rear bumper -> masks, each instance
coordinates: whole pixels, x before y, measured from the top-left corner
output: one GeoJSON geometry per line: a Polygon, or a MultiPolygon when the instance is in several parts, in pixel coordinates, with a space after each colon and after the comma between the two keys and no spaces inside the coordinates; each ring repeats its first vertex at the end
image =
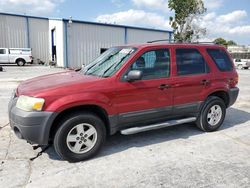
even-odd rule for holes
{"type": "Polygon", "coordinates": [[[9,119],[11,128],[13,129],[17,137],[21,139],[24,139],[33,144],[33,143],[41,145],[47,145],[49,140],[49,136],[50,128],[56,116],[56,113],[50,112],[27,112],[17,108],[15,104],[16,104],[17,98],[13,99],[9,102],[9,119]]]}
{"type": "Polygon", "coordinates": [[[239,90],[239,89],[240,88],[237,87],[229,89],[229,93],[228,91],[229,95],[229,105],[227,106],[230,106],[234,104],[238,96],[239,90]]]}

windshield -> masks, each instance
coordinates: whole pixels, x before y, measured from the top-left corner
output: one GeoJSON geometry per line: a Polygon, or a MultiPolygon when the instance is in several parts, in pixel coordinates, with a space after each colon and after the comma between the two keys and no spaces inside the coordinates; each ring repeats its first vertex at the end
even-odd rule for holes
{"type": "Polygon", "coordinates": [[[136,50],[135,48],[127,47],[114,47],[109,49],[97,58],[92,62],[82,69],[83,74],[88,75],[93,75],[103,77],[109,77],[113,75],[116,71],[120,69],[120,68],[126,61],[136,50]]]}

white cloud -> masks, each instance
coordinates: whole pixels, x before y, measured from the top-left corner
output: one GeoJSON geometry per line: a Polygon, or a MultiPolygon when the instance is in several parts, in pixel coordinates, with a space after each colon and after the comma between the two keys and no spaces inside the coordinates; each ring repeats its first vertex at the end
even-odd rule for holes
{"type": "Polygon", "coordinates": [[[211,12],[207,14],[203,17],[203,21],[208,21],[216,18],[216,13],[215,12],[211,12]]]}
{"type": "Polygon", "coordinates": [[[112,14],[107,14],[101,15],[96,18],[96,21],[104,23],[110,23],[123,24],[137,26],[141,26],[153,28],[162,29],[170,29],[169,22],[169,20],[162,16],[158,14],[154,13],[146,12],[142,10],[138,10],[130,9],[131,10],[120,12],[119,12],[112,14]]]}
{"type": "Polygon", "coordinates": [[[237,22],[242,19],[246,17],[247,16],[247,12],[244,10],[237,10],[235,11],[234,11],[230,13],[223,15],[218,16],[216,19],[218,22],[225,23],[230,23],[237,22]]]}
{"type": "MultiPolygon", "coordinates": [[[[131,0],[135,6],[136,6],[140,8],[146,8],[150,10],[160,10],[165,12],[169,12],[171,10],[168,7],[168,0],[131,0]]],[[[224,0],[204,0],[205,7],[209,10],[212,10],[220,8],[224,4],[224,0]]]]}
{"type": "Polygon", "coordinates": [[[138,7],[141,8],[146,8],[152,10],[160,10],[165,12],[169,12],[168,4],[168,0],[132,0],[133,4],[138,7]]]}
{"type": "Polygon", "coordinates": [[[250,42],[250,23],[246,23],[244,19],[247,17],[247,12],[244,10],[236,10],[232,12],[227,14],[222,15],[218,15],[214,12],[211,12],[205,15],[202,20],[200,24],[202,27],[206,27],[207,29],[207,38],[215,38],[222,37],[228,40],[233,40],[240,41],[240,43],[250,42]]]}
{"type": "MultiPolygon", "coordinates": [[[[244,25],[242,26],[237,26],[233,28],[231,28],[228,32],[231,34],[243,34],[250,35],[250,25],[244,25]]],[[[248,42],[250,42],[249,40],[248,42]]]]}
{"type": "Polygon", "coordinates": [[[0,3],[0,11],[3,12],[16,13],[23,14],[42,15],[40,14],[47,15],[53,12],[56,8],[58,4],[63,2],[63,0],[20,0],[1,0],[0,3]]]}
{"type": "Polygon", "coordinates": [[[120,8],[124,6],[124,3],[120,0],[111,0],[111,3],[115,5],[116,7],[120,8]]]}
{"type": "Polygon", "coordinates": [[[211,9],[212,10],[213,9],[217,9],[221,7],[223,5],[224,1],[222,0],[204,0],[205,7],[210,10],[211,9]]]}

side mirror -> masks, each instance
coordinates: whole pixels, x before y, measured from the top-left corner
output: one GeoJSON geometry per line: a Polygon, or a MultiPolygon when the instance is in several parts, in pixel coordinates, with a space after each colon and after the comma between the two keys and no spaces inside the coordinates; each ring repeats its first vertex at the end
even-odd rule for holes
{"type": "Polygon", "coordinates": [[[142,71],[138,70],[132,70],[130,71],[129,71],[126,77],[125,76],[126,81],[131,82],[137,80],[141,80],[142,78],[142,74],[143,76],[142,71]]]}

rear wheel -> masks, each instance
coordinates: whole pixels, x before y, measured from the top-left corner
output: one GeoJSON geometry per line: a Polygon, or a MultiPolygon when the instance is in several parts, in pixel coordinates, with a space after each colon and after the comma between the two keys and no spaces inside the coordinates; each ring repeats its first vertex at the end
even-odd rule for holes
{"type": "Polygon", "coordinates": [[[237,67],[239,69],[243,69],[243,67],[240,63],[237,67]]]}
{"type": "Polygon", "coordinates": [[[83,114],[74,114],[65,119],[65,120],[61,125],[59,129],[58,129],[54,138],[54,146],[56,151],[61,158],[67,160],[71,162],[76,162],[88,159],[96,155],[105,141],[106,135],[106,131],[105,126],[101,119],[95,115],[88,113],[83,114]]]}
{"type": "Polygon", "coordinates": [[[24,61],[26,60],[21,59],[17,59],[16,62],[18,66],[24,66],[26,62],[24,61]]]}
{"type": "Polygon", "coordinates": [[[202,130],[207,132],[211,132],[217,130],[222,124],[224,120],[226,112],[226,106],[224,102],[221,98],[214,96],[210,96],[212,97],[208,97],[201,111],[196,123],[198,127],[202,130]]]}

